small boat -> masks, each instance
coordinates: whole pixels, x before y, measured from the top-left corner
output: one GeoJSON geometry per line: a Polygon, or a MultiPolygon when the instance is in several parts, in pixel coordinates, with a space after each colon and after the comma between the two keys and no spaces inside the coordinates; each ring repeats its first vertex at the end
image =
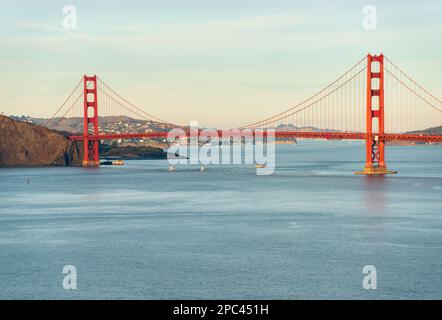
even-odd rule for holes
{"type": "Polygon", "coordinates": [[[175,172],[176,170],[174,166],[170,166],[168,170],[170,172],[175,172]]]}
{"type": "Polygon", "coordinates": [[[120,166],[124,165],[124,161],[120,158],[116,157],[106,157],[106,158],[101,161],[100,160],[100,165],[105,165],[110,166],[115,165],[120,166]]]}
{"type": "Polygon", "coordinates": [[[124,162],[121,160],[114,160],[113,162],[112,160],[112,165],[121,165],[119,166],[124,165],[124,162]]]}
{"type": "Polygon", "coordinates": [[[204,172],[205,170],[205,168],[203,164],[200,169],[201,172],[204,172]]]}
{"type": "Polygon", "coordinates": [[[255,166],[255,168],[265,168],[266,166],[266,164],[260,164],[256,163],[255,166]]]}

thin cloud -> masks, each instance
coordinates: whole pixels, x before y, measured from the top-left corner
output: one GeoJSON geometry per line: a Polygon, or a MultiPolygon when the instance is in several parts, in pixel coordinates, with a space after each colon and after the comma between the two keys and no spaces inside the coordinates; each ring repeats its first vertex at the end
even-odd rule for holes
{"type": "MultiPolygon", "coordinates": [[[[39,38],[49,39],[53,39],[61,36],[65,39],[81,39],[85,38],[88,34],[72,30],[66,30],[61,27],[48,23],[32,21],[27,21],[19,20],[14,22],[14,24],[17,28],[39,32],[39,38]]],[[[36,39],[35,37],[32,39],[36,39]]]]}
{"type": "Polygon", "coordinates": [[[275,15],[271,15],[257,16],[247,17],[231,20],[225,20],[209,22],[203,24],[203,27],[207,27],[213,29],[222,31],[225,30],[234,30],[257,29],[272,29],[284,27],[288,27],[299,26],[300,24],[304,24],[307,20],[302,15],[290,14],[279,14],[275,15]]]}
{"type": "Polygon", "coordinates": [[[63,28],[47,23],[38,22],[30,21],[15,21],[15,26],[19,28],[24,29],[38,31],[53,31],[60,32],[64,31],[63,28]]]}
{"type": "Polygon", "coordinates": [[[160,24],[156,25],[148,24],[139,24],[121,25],[113,26],[111,29],[116,32],[125,32],[145,34],[155,32],[180,32],[178,33],[193,32],[203,30],[208,32],[215,31],[226,31],[271,30],[288,27],[293,27],[307,24],[308,20],[304,15],[296,14],[277,14],[273,15],[251,16],[228,20],[199,21],[201,22],[160,24]]]}

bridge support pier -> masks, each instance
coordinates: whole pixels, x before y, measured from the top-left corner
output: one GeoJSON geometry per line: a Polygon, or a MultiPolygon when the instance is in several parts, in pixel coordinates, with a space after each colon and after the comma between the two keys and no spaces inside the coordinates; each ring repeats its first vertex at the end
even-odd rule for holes
{"type": "Polygon", "coordinates": [[[90,139],[91,134],[92,135],[98,136],[98,113],[97,90],[97,76],[89,77],[84,75],[83,79],[84,85],[84,112],[83,135],[83,167],[96,167],[100,165],[99,154],[99,141],[90,139]]]}
{"type": "Polygon", "coordinates": [[[384,134],[384,55],[382,54],[378,56],[369,54],[367,57],[367,84],[366,119],[366,163],[363,171],[355,173],[357,174],[376,175],[393,174],[398,172],[388,170],[386,165],[385,156],[385,142],[382,137],[384,134]],[[374,134],[373,125],[374,120],[377,120],[377,126],[374,134]],[[378,63],[378,68],[374,67],[374,63],[378,63]],[[379,82],[377,86],[373,83],[376,81],[379,82]]]}

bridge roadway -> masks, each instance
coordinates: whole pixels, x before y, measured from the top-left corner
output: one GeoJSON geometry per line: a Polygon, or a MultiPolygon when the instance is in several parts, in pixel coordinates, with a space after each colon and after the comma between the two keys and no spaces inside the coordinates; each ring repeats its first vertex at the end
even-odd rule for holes
{"type": "MultiPolygon", "coordinates": [[[[339,132],[313,132],[291,131],[277,131],[275,134],[275,138],[290,138],[313,139],[338,140],[365,140],[372,136],[365,133],[339,132]]],[[[92,135],[88,136],[88,140],[107,140],[130,139],[166,138],[168,137],[169,132],[165,131],[153,131],[155,132],[135,133],[125,133],[113,134],[101,133],[98,135],[92,135]]],[[[442,135],[431,135],[409,134],[383,134],[378,136],[380,141],[401,141],[435,143],[442,143],[442,135]]],[[[73,135],[68,138],[74,141],[83,141],[84,137],[83,135],[73,135]]],[[[222,137],[223,130],[217,130],[219,137],[222,137]]],[[[267,132],[263,131],[263,137],[267,136],[267,132]]],[[[185,132],[188,137],[190,132],[185,132]]],[[[252,131],[254,136],[256,131],[252,131]]],[[[371,135],[376,137],[376,134],[371,135]]]]}

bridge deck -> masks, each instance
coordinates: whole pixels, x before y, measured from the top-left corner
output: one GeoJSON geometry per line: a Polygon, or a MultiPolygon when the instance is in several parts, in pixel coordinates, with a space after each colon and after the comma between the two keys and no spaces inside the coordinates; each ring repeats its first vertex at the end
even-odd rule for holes
{"type": "MultiPolygon", "coordinates": [[[[275,138],[297,138],[314,139],[337,140],[364,140],[367,138],[367,134],[363,133],[331,132],[312,132],[290,131],[286,131],[282,132],[275,132],[275,138]]],[[[110,134],[106,134],[92,135],[87,138],[90,140],[107,140],[130,139],[166,138],[168,137],[168,132],[159,132],[132,133],[110,134]]],[[[383,134],[378,137],[384,141],[399,141],[422,142],[442,143],[442,135],[430,135],[408,134],[383,134]]],[[[68,138],[75,141],[81,141],[85,138],[81,135],[73,135],[68,138]]],[[[223,130],[219,130],[218,133],[221,138],[222,136],[223,130]]],[[[264,137],[268,134],[264,132],[264,137]]],[[[185,135],[189,136],[188,131],[185,135]]],[[[252,134],[256,134],[254,130],[252,134]]]]}

